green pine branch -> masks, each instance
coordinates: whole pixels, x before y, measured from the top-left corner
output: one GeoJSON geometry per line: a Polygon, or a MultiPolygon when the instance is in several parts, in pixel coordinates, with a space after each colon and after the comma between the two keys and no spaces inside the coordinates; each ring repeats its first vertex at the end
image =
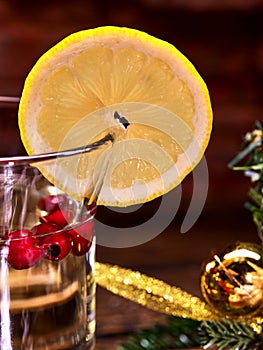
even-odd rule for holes
{"type": "Polygon", "coordinates": [[[228,165],[228,167],[234,170],[239,170],[244,171],[245,175],[249,176],[254,187],[250,188],[248,192],[248,196],[251,201],[244,204],[245,208],[251,211],[253,220],[258,230],[261,240],[263,241],[263,172],[263,128],[260,122],[256,122],[255,126],[253,131],[246,134],[245,139],[241,147],[241,151],[237,155],[228,165]],[[241,163],[239,162],[243,162],[243,165],[237,165],[241,163]]]}
{"type": "Polygon", "coordinates": [[[236,321],[225,319],[218,321],[206,321],[202,322],[168,315],[166,323],[155,323],[152,327],[141,330],[132,335],[122,344],[118,348],[118,350],[163,350],[184,349],[201,346],[205,350],[211,349],[224,350],[263,350],[263,338],[262,334],[258,334],[253,331],[248,324],[242,323],[236,321]]]}
{"type": "Polygon", "coordinates": [[[201,344],[204,350],[210,349],[215,347],[219,350],[258,350],[263,349],[263,340],[262,335],[257,334],[246,324],[241,323],[225,319],[221,321],[207,322],[202,322],[199,328],[199,334],[201,338],[201,344]]]}
{"type": "Polygon", "coordinates": [[[187,319],[171,316],[166,317],[167,322],[163,324],[161,323],[155,323],[152,327],[141,330],[137,332],[127,339],[122,345],[118,347],[118,350],[160,350],[189,348],[197,346],[200,346],[200,341],[198,333],[198,329],[200,322],[198,321],[187,319]]]}

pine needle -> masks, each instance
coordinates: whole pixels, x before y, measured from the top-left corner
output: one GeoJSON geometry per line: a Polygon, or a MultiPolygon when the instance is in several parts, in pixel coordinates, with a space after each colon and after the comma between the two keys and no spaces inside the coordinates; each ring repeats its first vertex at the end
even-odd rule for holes
{"type": "Polygon", "coordinates": [[[126,341],[116,350],[159,350],[191,348],[191,347],[200,346],[200,342],[198,332],[198,328],[200,324],[200,321],[198,321],[171,316],[166,317],[167,322],[163,324],[161,323],[156,323],[153,327],[141,330],[134,334],[126,341]]]}
{"type": "Polygon", "coordinates": [[[263,340],[262,336],[257,334],[252,330],[248,324],[246,324],[231,320],[224,319],[220,321],[207,322],[209,321],[202,322],[199,328],[199,334],[201,338],[200,342],[205,350],[215,347],[219,350],[258,350],[263,349],[263,340]]]}

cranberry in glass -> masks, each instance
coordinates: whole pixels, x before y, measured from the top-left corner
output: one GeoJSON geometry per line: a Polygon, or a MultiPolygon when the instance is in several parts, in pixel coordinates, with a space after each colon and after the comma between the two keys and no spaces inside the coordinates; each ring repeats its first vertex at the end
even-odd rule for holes
{"type": "Polygon", "coordinates": [[[61,226],[59,227],[63,227],[69,224],[71,221],[73,217],[73,216],[70,212],[58,209],[46,215],[41,217],[41,221],[43,222],[55,224],[61,226]]]}
{"type": "Polygon", "coordinates": [[[60,194],[58,195],[49,195],[41,199],[38,203],[38,207],[39,209],[47,212],[50,213],[60,208],[62,204],[66,203],[67,199],[65,196],[65,195],[60,194]]]}
{"type": "Polygon", "coordinates": [[[62,229],[60,226],[52,223],[44,222],[46,223],[41,223],[33,227],[31,230],[33,234],[34,235],[38,236],[38,237],[40,240],[44,238],[47,234],[54,232],[56,232],[62,229]]]}
{"type": "Polygon", "coordinates": [[[39,240],[33,236],[31,231],[25,230],[17,230],[12,232],[5,235],[4,238],[6,241],[9,248],[7,258],[8,263],[15,269],[23,269],[30,268],[38,262],[42,256],[42,250],[39,244],[39,240]]]}
{"type": "Polygon", "coordinates": [[[87,210],[88,210],[91,216],[95,216],[97,209],[96,203],[92,203],[87,206],[87,210]]]}
{"type": "Polygon", "coordinates": [[[86,222],[75,228],[68,231],[72,236],[72,252],[75,256],[79,256],[83,255],[88,252],[91,246],[92,242],[92,238],[94,230],[94,225],[93,221],[90,220],[86,222]]]}
{"type": "Polygon", "coordinates": [[[69,233],[62,231],[61,232],[57,232],[53,234],[43,237],[42,244],[44,257],[49,260],[56,261],[62,260],[64,258],[70,253],[72,246],[72,237],[69,233]]]}

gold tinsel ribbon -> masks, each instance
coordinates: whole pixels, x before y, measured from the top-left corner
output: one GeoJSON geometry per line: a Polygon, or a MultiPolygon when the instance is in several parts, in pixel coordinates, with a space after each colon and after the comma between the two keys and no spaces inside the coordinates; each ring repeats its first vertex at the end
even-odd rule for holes
{"type": "Polygon", "coordinates": [[[96,283],[113,293],[135,302],[143,306],[158,312],[180,317],[185,318],[189,318],[201,321],[209,320],[210,321],[218,319],[213,311],[203,302],[199,298],[184,291],[177,287],[172,286],[162,281],[155,278],[149,277],[142,273],[114,265],[110,265],[96,262],[95,269],[96,283]]]}

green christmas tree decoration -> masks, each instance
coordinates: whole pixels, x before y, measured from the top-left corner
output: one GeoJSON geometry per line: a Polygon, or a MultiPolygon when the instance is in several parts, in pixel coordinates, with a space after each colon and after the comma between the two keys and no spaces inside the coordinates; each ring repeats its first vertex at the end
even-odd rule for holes
{"type": "Polygon", "coordinates": [[[249,325],[242,323],[226,319],[221,320],[223,321],[207,322],[208,321],[203,322],[199,328],[199,333],[201,340],[201,344],[204,350],[211,349],[217,347],[218,350],[259,350],[263,349],[263,340],[262,336],[257,334],[253,331],[249,325]]]}
{"type": "Polygon", "coordinates": [[[150,328],[146,328],[138,332],[132,336],[119,347],[118,346],[118,350],[164,350],[189,348],[193,347],[200,346],[200,338],[198,332],[198,328],[200,325],[200,321],[198,321],[171,316],[168,315],[166,318],[166,323],[156,323],[150,328]]]}
{"type": "Polygon", "coordinates": [[[241,147],[241,151],[237,155],[228,165],[228,167],[234,170],[239,170],[243,171],[245,175],[250,177],[253,187],[250,188],[248,192],[248,197],[250,201],[245,203],[245,207],[252,213],[253,220],[256,226],[258,231],[259,237],[263,240],[263,170],[263,129],[262,125],[259,121],[255,123],[253,131],[247,133],[244,138],[244,141],[241,147]],[[240,165],[242,161],[244,163],[241,165],[240,165]]]}

